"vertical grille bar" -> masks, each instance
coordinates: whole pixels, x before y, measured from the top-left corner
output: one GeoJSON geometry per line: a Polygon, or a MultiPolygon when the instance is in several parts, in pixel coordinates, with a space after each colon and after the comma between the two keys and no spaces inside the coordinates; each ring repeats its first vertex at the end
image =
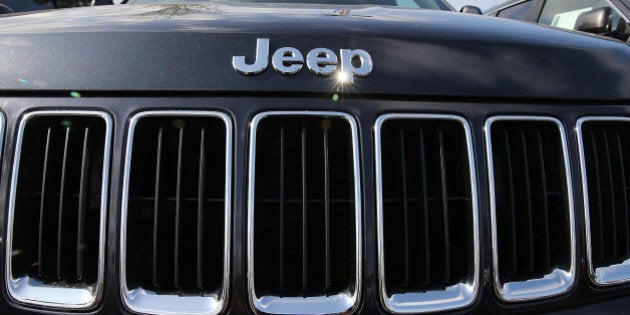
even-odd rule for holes
{"type": "Polygon", "coordinates": [[[446,162],[446,156],[444,138],[443,131],[439,129],[438,133],[440,162],[441,185],[443,212],[444,236],[444,244],[445,248],[444,253],[444,259],[446,267],[444,273],[444,281],[446,282],[450,281],[451,266],[450,257],[450,240],[449,217],[449,211],[448,196],[447,185],[446,162]]]}
{"type": "Polygon", "coordinates": [[[152,283],[155,288],[160,287],[159,278],[158,259],[159,233],[159,217],[160,195],[160,182],[162,153],[163,137],[164,127],[160,126],[158,133],[157,142],[156,159],[154,191],[154,198],[153,239],[152,237],[153,244],[152,255],[153,253],[152,266],[152,283]]]}
{"type": "Polygon", "coordinates": [[[284,220],[285,216],[285,140],[285,128],[281,126],[280,133],[280,163],[279,167],[280,177],[280,191],[279,202],[280,206],[279,217],[279,224],[280,234],[278,247],[279,249],[279,283],[278,287],[280,292],[284,292],[285,288],[284,270],[285,270],[284,264],[285,256],[284,250],[285,238],[285,224],[284,220]]]}
{"type": "Polygon", "coordinates": [[[532,200],[530,180],[531,173],[530,175],[527,141],[525,132],[522,128],[520,134],[523,153],[523,166],[525,185],[525,194],[527,210],[528,222],[528,231],[529,245],[528,243],[529,251],[529,271],[534,271],[535,267],[535,260],[536,254],[534,248],[534,237],[535,233],[534,228],[534,221],[532,205],[532,200]]]}
{"type": "Polygon", "coordinates": [[[62,265],[61,261],[62,257],[62,236],[63,226],[64,204],[66,176],[67,171],[68,151],[70,132],[70,127],[66,127],[66,131],[65,136],[63,153],[60,185],[59,202],[58,218],[57,231],[57,261],[56,259],[57,267],[57,278],[62,280],[62,265]]]}
{"type": "Polygon", "coordinates": [[[308,249],[307,234],[308,230],[307,211],[307,160],[306,162],[307,156],[306,148],[307,142],[307,134],[306,127],[303,126],[301,134],[301,150],[302,172],[302,292],[305,297],[308,286],[308,264],[307,260],[308,256],[308,249]]]}
{"type": "Polygon", "coordinates": [[[623,205],[623,209],[621,210],[623,218],[623,225],[625,229],[623,234],[625,243],[624,249],[626,250],[625,254],[630,254],[630,230],[628,214],[628,207],[627,190],[625,174],[625,169],[623,151],[623,147],[621,141],[621,137],[619,131],[615,131],[616,148],[618,153],[619,167],[619,171],[621,183],[621,187],[620,188],[622,197],[623,205]]]}
{"type": "Polygon", "coordinates": [[[38,251],[38,273],[41,277],[42,274],[43,262],[43,247],[44,237],[43,233],[44,229],[44,215],[46,196],[46,184],[48,169],[48,163],[50,150],[51,136],[51,127],[48,127],[47,131],[45,148],[44,155],[44,159],[42,177],[41,181],[42,183],[40,193],[40,205],[39,218],[38,251]]]}
{"type": "Polygon", "coordinates": [[[599,232],[597,236],[599,241],[599,253],[598,257],[603,261],[605,254],[605,225],[603,216],[602,197],[601,187],[602,185],[599,158],[597,150],[597,143],[594,132],[589,132],[589,138],[591,143],[593,163],[595,167],[594,171],[597,185],[595,186],[596,190],[597,209],[593,209],[597,211],[598,215],[599,232]]]}
{"type": "Polygon", "coordinates": [[[604,146],[605,158],[608,181],[608,188],[610,195],[610,205],[611,207],[609,216],[610,218],[610,226],[612,230],[612,253],[613,257],[617,257],[618,247],[618,239],[616,217],[616,202],[615,189],[612,166],[611,153],[608,137],[608,134],[605,130],[602,135],[604,146]]]}
{"type": "Polygon", "coordinates": [[[204,220],[205,184],[206,163],[205,142],[205,128],[202,128],[200,133],[199,154],[199,165],[197,210],[197,280],[197,289],[202,290],[204,286],[203,285],[203,238],[204,234],[203,225],[204,220]]]}
{"type": "Polygon", "coordinates": [[[538,150],[538,155],[540,166],[540,177],[541,181],[540,183],[543,208],[543,231],[544,235],[545,255],[545,266],[550,268],[551,264],[551,248],[549,234],[549,207],[547,198],[548,194],[547,187],[547,183],[545,167],[545,160],[543,150],[543,145],[541,132],[537,130],[536,133],[537,146],[538,150]]]}
{"type": "Polygon", "coordinates": [[[409,266],[410,262],[409,253],[410,248],[408,224],[409,220],[408,207],[407,177],[406,155],[405,148],[405,141],[404,132],[401,128],[399,135],[400,144],[401,170],[402,199],[403,205],[403,218],[404,222],[402,227],[404,236],[403,241],[403,245],[405,249],[404,256],[404,269],[403,286],[407,286],[409,283],[409,276],[410,270],[409,266]]]}
{"type": "Polygon", "coordinates": [[[174,253],[173,271],[174,283],[175,288],[181,288],[179,278],[179,268],[180,238],[181,214],[182,200],[181,196],[182,190],[181,186],[182,184],[182,173],[183,151],[184,132],[184,128],[182,126],[179,130],[178,146],[177,165],[176,188],[176,197],[175,216],[174,253]]]}
{"type": "Polygon", "coordinates": [[[515,200],[514,181],[512,159],[512,151],[509,136],[509,132],[506,128],[504,135],[505,147],[505,153],[507,166],[506,167],[508,179],[508,187],[509,194],[511,226],[512,248],[512,262],[511,264],[512,268],[511,272],[516,273],[518,269],[518,259],[517,257],[519,244],[517,240],[517,230],[516,209],[515,200]]]}
{"type": "Polygon", "coordinates": [[[89,136],[89,127],[86,127],[84,131],[81,167],[78,214],[77,225],[77,278],[80,282],[83,278],[83,262],[85,247],[85,231],[84,233],[86,204],[88,191],[87,190],[87,181],[89,162],[88,142],[89,136]]]}
{"type": "Polygon", "coordinates": [[[427,181],[426,152],[424,130],[420,129],[419,132],[420,150],[419,154],[420,158],[420,168],[421,174],[420,174],[422,190],[421,192],[424,227],[425,264],[424,273],[424,283],[427,284],[431,282],[431,243],[429,213],[429,205],[427,181]]]}
{"type": "Polygon", "coordinates": [[[324,160],[324,190],[325,232],[325,290],[327,294],[330,289],[331,284],[330,281],[330,272],[331,274],[330,265],[330,181],[329,150],[328,127],[324,127],[323,134],[324,160]]]}

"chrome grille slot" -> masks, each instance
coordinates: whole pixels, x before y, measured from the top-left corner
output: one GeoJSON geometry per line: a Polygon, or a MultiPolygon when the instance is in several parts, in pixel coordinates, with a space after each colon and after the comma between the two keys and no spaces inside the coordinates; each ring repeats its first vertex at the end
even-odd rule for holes
{"type": "Polygon", "coordinates": [[[575,238],[571,184],[566,146],[566,137],[561,123],[557,119],[542,117],[517,117],[497,117],[489,119],[486,125],[486,131],[490,179],[494,257],[495,285],[501,298],[510,301],[533,299],[561,294],[569,290],[573,283],[575,270],[575,238]]]}
{"type": "Polygon", "coordinates": [[[380,117],[376,124],[376,159],[379,255],[381,297],[388,310],[398,313],[438,311],[464,307],[471,304],[476,297],[478,285],[479,248],[475,181],[469,125],[461,117],[445,115],[389,114],[380,117]]]}
{"type": "Polygon", "coordinates": [[[338,313],[347,311],[353,308],[358,299],[360,275],[360,201],[358,197],[358,149],[355,124],[351,117],[337,113],[299,112],[289,113],[273,112],[260,114],[255,117],[252,132],[250,182],[249,274],[251,295],[255,308],[266,313],[338,313]]]}
{"type": "Polygon", "coordinates": [[[630,119],[621,117],[588,117],[578,120],[578,138],[579,142],[583,176],[583,187],[585,195],[585,217],[587,225],[587,247],[591,276],[595,283],[602,285],[610,285],[630,281],[630,234],[628,206],[628,165],[630,139],[627,134],[630,130],[630,119]]]}
{"type": "Polygon", "coordinates": [[[7,277],[10,295],[19,302],[54,308],[58,307],[76,309],[93,307],[101,296],[103,277],[104,225],[106,211],[111,133],[111,118],[104,113],[81,111],[41,111],[25,115],[19,127],[10,202],[8,254],[10,252],[7,277]]]}
{"type": "Polygon", "coordinates": [[[215,314],[222,310],[227,293],[227,280],[228,270],[231,170],[231,125],[229,119],[223,114],[212,112],[195,112],[174,111],[170,112],[144,112],[133,117],[130,126],[124,184],[122,246],[124,253],[121,257],[123,292],[127,306],[134,311],[153,314],[175,312],[215,314]]]}

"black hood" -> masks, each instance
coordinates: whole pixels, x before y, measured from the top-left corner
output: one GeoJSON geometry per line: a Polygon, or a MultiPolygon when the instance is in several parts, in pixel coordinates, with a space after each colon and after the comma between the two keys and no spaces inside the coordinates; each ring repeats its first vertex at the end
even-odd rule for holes
{"type": "Polygon", "coordinates": [[[630,46],[620,42],[508,20],[448,12],[364,6],[348,7],[296,5],[292,6],[204,4],[169,4],[165,5],[119,5],[40,12],[0,19],[0,90],[101,91],[282,92],[301,92],[324,93],[341,90],[345,93],[420,96],[489,97],[612,100],[630,100],[630,46]],[[245,77],[232,69],[232,57],[242,55],[253,60],[257,38],[269,38],[271,53],[281,47],[295,47],[304,54],[314,48],[323,47],[338,53],[340,49],[363,49],[371,55],[374,66],[371,75],[340,87],[332,77],[317,77],[306,69],[292,76],[281,76],[270,67],[258,75],[245,77]]]}

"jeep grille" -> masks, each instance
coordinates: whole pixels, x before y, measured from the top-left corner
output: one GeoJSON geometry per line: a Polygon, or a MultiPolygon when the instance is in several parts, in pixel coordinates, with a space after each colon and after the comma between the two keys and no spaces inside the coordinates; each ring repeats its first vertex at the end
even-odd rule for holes
{"type": "Polygon", "coordinates": [[[465,307],[474,301],[478,284],[479,241],[478,236],[475,182],[469,125],[460,117],[444,115],[390,114],[379,117],[376,126],[376,160],[379,254],[381,285],[381,296],[387,308],[394,312],[422,312],[444,310],[465,307]]]}
{"type": "Polygon", "coordinates": [[[630,139],[630,119],[619,117],[586,117],[578,120],[578,136],[583,176],[583,183],[588,257],[590,266],[591,276],[596,284],[608,285],[630,281],[630,242],[628,187],[630,181],[627,177],[630,139]]]}
{"type": "Polygon", "coordinates": [[[146,112],[133,116],[129,132],[124,186],[122,253],[121,262],[123,292],[127,306],[134,311],[153,314],[175,312],[215,314],[222,310],[227,293],[227,286],[229,242],[231,151],[231,124],[225,115],[214,112],[146,112]]]}
{"type": "Polygon", "coordinates": [[[499,117],[490,118],[486,123],[487,151],[489,173],[494,255],[495,285],[500,297],[508,301],[532,299],[562,294],[572,287],[575,273],[575,237],[571,185],[566,137],[561,123],[556,119],[544,117],[499,117]]]}
{"type": "Polygon", "coordinates": [[[288,113],[274,112],[261,114],[255,117],[252,129],[250,161],[250,256],[249,275],[253,304],[258,310],[270,313],[338,313],[347,311],[353,307],[358,299],[360,275],[360,211],[357,131],[354,121],[348,115],[336,113],[300,112],[288,113]]]}
{"type": "Polygon", "coordinates": [[[9,239],[7,250],[9,257],[7,279],[10,295],[19,302],[54,308],[88,308],[95,305],[100,296],[103,283],[104,227],[106,212],[111,134],[111,118],[104,113],[83,111],[40,111],[25,115],[20,123],[11,189],[8,231],[9,239]]]}

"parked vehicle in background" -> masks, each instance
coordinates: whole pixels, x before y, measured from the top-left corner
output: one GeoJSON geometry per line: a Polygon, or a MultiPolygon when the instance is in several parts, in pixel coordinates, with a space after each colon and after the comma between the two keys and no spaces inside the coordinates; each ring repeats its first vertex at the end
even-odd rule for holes
{"type": "Polygon", "coordinates": [[[496,6],[487,10],[487,15],[507,18],[553,26],[566,29],[583,31],[607,36],[627,41],[630,34],[630,0],[514,0],[496,6]]]}

